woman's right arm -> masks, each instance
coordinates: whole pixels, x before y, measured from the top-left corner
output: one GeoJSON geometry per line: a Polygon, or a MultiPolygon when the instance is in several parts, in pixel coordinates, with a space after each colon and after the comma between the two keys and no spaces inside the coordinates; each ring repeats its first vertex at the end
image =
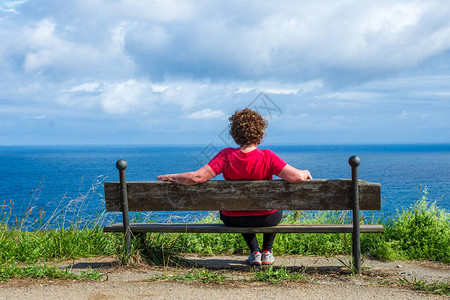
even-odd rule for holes
{"type": "Polygon", "coordinates": [[[300,170],[293,167],[287,164],[287,165],[283,167],[283,168],[277,176],[291,183],[294,183],[301,182],[307,179],[312,179],[312,177],[309,171],[307,170],[300,170]]]}
{"type": "Polygon", "coordinates": [[[177,174],[173,174],[159,175],[157,178],[158,181],[169,181],[184,185],[194,185],[205,182],[211,179],[216,176],[216,175],[209,165],[205,165],[200,169],[194,172],[181,173],[177,174]]]}

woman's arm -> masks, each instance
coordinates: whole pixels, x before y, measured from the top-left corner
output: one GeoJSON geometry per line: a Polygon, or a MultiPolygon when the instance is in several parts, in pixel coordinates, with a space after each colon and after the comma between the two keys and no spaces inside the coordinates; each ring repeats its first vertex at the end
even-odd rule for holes
{"type": "Polygon", "coordinates": [[[170,181],[175,182],[179,184],[186,185],[194,185],[205,182],[211,179],[217,175],[214,172],[209,166],[210,165],[205,165],[200,169],[194,172],[191,172],[175,174],[159,175],[157,178],[158,181],[170,181]]]}
{"type": "Polygon", "coordinates": [[[307,170],[300,170],[293,167],[287,164],[281,171],[278,176],[279,177],[291,183],[294,183],[301,182],[307,179],[312,179],[312,177],[309,171],[307,170]]]}

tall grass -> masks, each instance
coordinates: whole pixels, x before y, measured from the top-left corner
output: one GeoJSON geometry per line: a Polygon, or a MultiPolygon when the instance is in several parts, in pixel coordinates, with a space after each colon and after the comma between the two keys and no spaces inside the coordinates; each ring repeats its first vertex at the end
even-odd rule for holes
{"type": "Polygon", "coordinates": [[[10,230],[0,230],[0,263],[9,262],[26,262],[31,263],[40,261],[70,259],[81,257],[108,255],[114,254],[118,244],[120,243],[121,237],[117,235],[106,235],[99,228],[93,229],[78,230],[74,229],[40,230],[32,232],[25,232],[14,229],[10,230]]]}
{"type": "Polygon", "coordinates": [[[105,275],[90,269],[88,271],[84,271],[78,274],[73,273],[69,268],[61,269],[55,266],[39,265],[34,264],[23,267],[18,266],[14,264],[0,264],[0,281],[8,280],[12,277],[21,278],[33,278],[40,279],[44,278],[51,279],[78,279],[83,280],[102,279],[105,275]]]}
{"type": "Polygon", "coordinates": [[[370,254],[378,258],[387,260],[402,259],[418,260],[429,259],[450,263],[450,214],[443,209],[438,208],[435,202],[430,202],[427,197],[428,190],[425,188],[422,195],[418,201],[408,208],[399,210],[394,218],[384,220],[385,233],[381,235],[367,235],[363,236],[362,243],[367,254],[370,254]]]}
{"type": "Polygon", "coordinates": [[[109,223],[115,218],[115,214],[106,214],[103,195],[97,191],[103,189],[103,181],[107,178],[104,176],[98,176],[87,191],[83,192],[79,191],[75,197],[66,194],[56,199],[50,201],[43,207],[37,205],[43,187],[40,185],[29,193],[28,198],[22,201],[19,208],[13,209],[15,204],[11,199],[8,203],[4,199],[0,207],[0,226],[21,231],[38,231],[54,229],[63,229],[67,228],[74,229],[79,229],[98,228],[105,224],[109,223]]]}
{"type": "Polygon", "coordinates": [[[49,261],[71,259],[81,257],[108,255],[115,255],[122,239],[120,235],[106,235],[102,230],[103,224],[108,223],[111,217],[105,214],[103,196],[96,191],[102,186],[103,177],[99,177],[85,194],[79,193],[74,199],[65,194],[54,207],[50,214],[46,214],[46,209],[35,206],[41,191],[41,186],[29,193],[29,198],[22,202],[27,203],[28,207],[20,207],[17,213],[13,214],[14,203],[4,201],[0,206],[0,281],[13,277],[53,278],[66,279],[98,279],[102,277],[97,272],[81,275],[73,274],[68,270],[60,270],[53,266],[45,265],[49,261]]]}

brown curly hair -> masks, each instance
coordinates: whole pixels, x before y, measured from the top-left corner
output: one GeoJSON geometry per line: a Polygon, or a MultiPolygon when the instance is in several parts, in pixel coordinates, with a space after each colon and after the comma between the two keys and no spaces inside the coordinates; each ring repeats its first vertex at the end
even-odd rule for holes
{"type": "Polygon", "coordinates": [[[260,144],[262,140],[265,135],[265,130],[267,127],[268,123],[259,113],[247,108],[240,111],[236,111],[233,115],[229,117],[230,125],[230,135],[239,146],[254,144],[252,143],[260,144]]]}

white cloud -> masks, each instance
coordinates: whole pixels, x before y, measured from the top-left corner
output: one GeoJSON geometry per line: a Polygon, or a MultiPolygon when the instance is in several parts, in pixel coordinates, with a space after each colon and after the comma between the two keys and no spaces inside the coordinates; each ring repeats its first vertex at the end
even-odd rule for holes
{"type": "Polygon", "coordinates": [[[138,82],[133,79],[121,83],[113,84],[106,86],[100,97],[100,104],[105,112],[111,114],[125,114],[137,109],[144,111],[151,109],[153,104],[151,95],[152,91],[151,86],[145,82],[138,82]]]}
{"type": "Polygon", "coordinates": [[[241,86],[234,92],[237,94],[243,94],[251,92],[263,92],[265,93],[282,95],[297,94],[297,93],[302,94],[311,92],[315,90],[320,90],[324,85],[321,80],[315,80],[303,82],[295,83],[287,83],[273,80],[271,81],[247,82],[247,86],[241,86]]]}
{"type": "Polygon", "coordinates": [[[341,92],[337,92],[327,93],[316,96],[316,98],[323,99],[339,99],[350,100],[365,101],[370,100],[368,101],[375,99],[379,97],[379,94],[374,92],[362,91],[339,91],[341,92]]]}
{"type": "Polygon", "coordinates": [[[24,58],[21,66],[26,73],[30,74],[43,75],[50,79],[57,81],[79,78],[96,78],[101,77],[106,78],[126,76],[133,72],[135,65],[124,51],[124,40],[128,25],[124,22],[107,27],[101,40],[90,41],[78,40],[73,28],[56,22],[53,18],[48,17],[25,26],[13,34],[22,38],[21,42],[14,45],[17,49],[5,51],[0,48],[0,52],[13,57],[19,52],[24,58]]]}
{"type": "Polygon", "coordinates": [[[156,92],[162,93],[162,92],[166,91],[169,87],[168,85],[152,84],[151,86],[153,91],[156,92]]]}
{"type": "Polygon", "coordinates": [[[258,91],[271,94],[295,94],[299,92],[299,90],[295,88],[265,88],[247,87],[239,87],[236,92],[237,94],[253,92],[254,91],[258,91]]]}
{"type": "Polygon", "coordinates": [[[89,14],[95,15],[100,11],[112,18],[129,18],[148,21],[163,22],[181,22],[189,20],[195,17],[197,9],[196,3],[192,1],[174,0],[160,0],[150,1],[128,0],[114,1],[114,2],[106,0],[80,0],[78,4],[79,8],[89,14]]]}
{"type": "Polygon", "coordinates": [[[188,115],[188,118],[193,119],[216,119],[225,117],[226,115],[223,111],[219,110],[212,110],[208,108],[204,109],[203,110],[194,112],[188,115]]]}
{"type": "Polygon", "coordinates": [[[38,120],[42,120],[47,119],[47,116],[45,115],[37,115],[33,116],[25,116],[20,119],[24,119],[25,121],[25,119],[38,120]]]}
{"type": "Polygon", "coordinates": [[[172,41],[172,38],[166,28],[158,24],[151,24],[140,22],[134,22],[133,25],[130,25],[130,29],[127,33],[127,42],[136,44],[139,48],[143,48],[147,51],[166,51],[172,41]]]}
{"type": "Polygon", "coordinates": [[[18,11],[16,10],[16,6],[19,6],[27,2],[27,0],[16,0],[14,1],[2,1],[0,4],[0,11],[14,13],[14,14],[18,14],[18,11]]]}
{"type": "Polygon", "coordinates": [[[126,22],[121,22],[121,23],[110,30],[110,42],[109,47],[112,51],[113,52],[118,53],[122,53],[124,45],[125,45],[125,35],[127,31],[127,26],[126,22]]]}
{"type": "Polygon", "coordinates": [[[261,90],[265,93],[274,94],[296,94],[298,91],[298,89],[284,89],[280,88],[280,89],[275,88],[271,89],[270,88],[268,89],[263,89],[261,90]]]}
{"type": "MultiPolygon", "coordinates": [[[[404,120],[409,119],[415,121],[419,120],[420,119],[425,119],[430,117],[430,114],[425,112],[421,112],[417,111],[411,112],[405,110],[401,110],[403,111],[395,117],[395,119],[400,120],[404,120]]],[[[424,120],[421,120],[421,124],[423,121],[424,120]]]]}
{"type": "MultiPolygon", "coordinates": [[[[269,1],[262,5],[256,2],[226,4],[221,2],[207,3],[191,1],[146,1],[125,0],[112,2],[104,0],[69,2],[59,10],[48,11],[47,17],[36,22],[34,26],[10,26],[17,36],[24,35],[24,44],[19,51],[10,51],[9,55],[22,55],[25,59],[22,64],[26,71],[39,74],[54,75],[56,79],[66,76],[108,76],[125,74],[120,80],[130,77],[136,68],[151,80],[213,78],[230,80],[261,81],[277,79],[286,82],[314,82],[348,84],[385,76],[390,73],[420,66],[429,59],[450,49],[450,22],[447,17],[450,12],[450,7],[442,2],[379,1],[337,2],[283,2],[269,1]]],[[[271,89],[279,87],[257,86],[261,89],[271,89]]],[[[29,16],[31,21],[22,24],[33,23],[35,19],[29,16]]],[[[294,91],[280,91],[288,94],[294,91]]]]}
{"type": "Polygon", "coordinates": [[[99,90],[100,84],[99,82],[90,82],[88,83],[84,83],[76,86],[68,90],[70,92],[94,92],[99,90]]]}
{"type": "Polygon", "coordinates": [[[237,89],[236,92],[237,94],[242,93],[247,93],[251,91],[253,91],[256,89],[254,88],[241,88],[241,87],[237,89]]]}
{"type": "MultiPolygon", "coordinates": [[[[47,0],[42,3],[17,1],[0,3],[0,10],[9,10],[13,13],[1,13],[0,26],[0,111],[5,119],[13,115],[14,119],[64,115],[81,127],[94,120],[130,118],[140,125],[148,121],[164,124],[179,124],[180,117],[186,121],[200,119],[209,124],[247,105],[264,90],[284,114],[269,121],[275,124],[282,122],[286,132],[305,130],[337,130],[351,124],[359,124],[368,132],[377,132],[378,127],[420,123],[423,128],[448,128],[450,80],[450,7],[446,1],[423,2],[399,1],[264,1],[179,1],[95,0],[65,1],[47,0]]],[[[184,125],[176,130],[186,133],[190,125],[184,125]]]]}
{"type": "Polygon", "coordinates": [[[373,7],[373,8],[368,15],[364,23],[363,31],[369,32],[374,34],[387,32],[394,34],[401,32],[405,30],[419,22],[423,12],[426,7],[425,3],[416,2],[418,3],[394,3],[388,6],[383,6],[373,7]]]}

